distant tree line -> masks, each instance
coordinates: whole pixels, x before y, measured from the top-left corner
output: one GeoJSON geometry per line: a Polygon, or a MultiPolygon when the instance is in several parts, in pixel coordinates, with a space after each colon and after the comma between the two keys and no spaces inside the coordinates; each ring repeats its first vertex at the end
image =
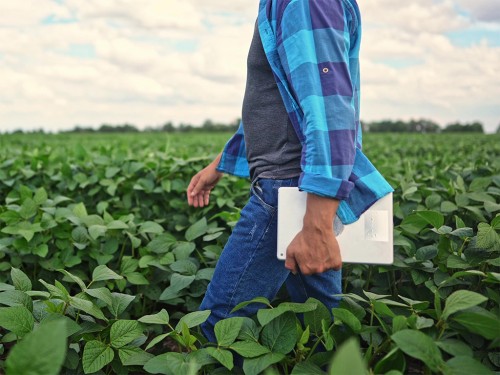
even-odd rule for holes
{"type": "MultiPolygon", "coordinates": [[[[203,124],[197,125],[182,123],[175,125],[171,122],[166,122],[165,124],[157,126],[149,126],[142,130],[130,123],[118,124],[103,124],[96,128],[77,125],[73,129],[62,132],[66,133],[129,133],[146,132],[153,133],[157,132],[178,133],[201,132],[235,132],[241,120],[238,119],[228,124],[220,123],[207,119],[203,124]]],[[[451,133],[455,132],[464,133],[485,133],[482,122],[463,123],[457,122],[448,124],[443,128],[434,121],[426,119],[413,119],[408,121],[396,120],[387,120],[361,123],[363,131],[368,133],[391,132],[418,133],[451,133]]],[[[45,133],[42,129],[27,132],[25,133],[45,133]]],[[[495,132],[500,135],[500,124],[495,132]]],[[[23,133],[23,130],[18,130],[13,133],[23,133]]]]}
{"type": "Polygon", "coordinates": [[[457,122],[449,124],[442,128],[434,121],[426,119],[421,119],[415,120],[413,119],[407,122],[399,120],[394,121],[392,120],[386,120],[367,123],[363,122],[362,121],[363,131],[376,133],[377,132],[396,132],[419,133],[441,133],[464,132],[484,133],[483,124],[479,122],[467,123],[463,123],[457,122]]]}
{"type": "Polygon", "coordinates": [[[193,132],[233,132],[237,130],[240,121],[239,119],[230,124],[216,123],[211,120],[207,120],[201,125],[197,126],[197,125],[181,123],[176,126],[171,122],[168,122],[162,125],[153,127],[154,126],[148,126],[144,130],[140,130],[135,126],[129,123],[116,125],[106,124],[102,124],[99,128],[95,129],[91,127],[87,127],[77,126],[69,131],[65,131],[65,133],[129,133],[140,132],[140,131],[152,133],[157,132],[166,132],[171,133],[178,132],[182,133],[193,132]]]}

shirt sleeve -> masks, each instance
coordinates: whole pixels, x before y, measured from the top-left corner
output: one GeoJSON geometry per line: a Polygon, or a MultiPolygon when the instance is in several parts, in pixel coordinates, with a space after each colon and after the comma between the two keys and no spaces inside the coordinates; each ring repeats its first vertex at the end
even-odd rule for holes
{"type": "Polygon", "coordinates": [[[304,116],[300,125],[304,138],[301,163],[302,169],[299,188],[304,191],[341,200],[347,199],[354,185],[351,178],[356,152],[357,129],[359,122],[356,107],[359,89],[359,67],[356,60],[359,53],[358,20],[353,9],[347,6],[348,0],[298,0],[288,3],[277,23],[276,34],[277,49],[290,89],[304,116]]]}
{"type": "Polygon", "coordinates": [[[238,129],[225,145],[222,154],[221,159],[216,169],[221,172],[227,173],[241,177],[249,177],[249,169],[248,162],[246,158],[246,146],[244,138],[243,123],[240,122],[238,129]]]}

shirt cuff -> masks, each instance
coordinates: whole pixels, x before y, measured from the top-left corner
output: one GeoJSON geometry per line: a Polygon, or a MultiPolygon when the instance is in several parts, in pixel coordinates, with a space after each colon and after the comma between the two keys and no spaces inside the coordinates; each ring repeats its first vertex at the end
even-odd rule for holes
{"type": "Polygon", "coordinates": [[[349,198],[350,193],[354,186],[353,182],[336,178],[327,177],[316,174],[302,172],[299,182],[299,190],[325,197],[333,198],[339,200],[344,200],[349,198]]]}

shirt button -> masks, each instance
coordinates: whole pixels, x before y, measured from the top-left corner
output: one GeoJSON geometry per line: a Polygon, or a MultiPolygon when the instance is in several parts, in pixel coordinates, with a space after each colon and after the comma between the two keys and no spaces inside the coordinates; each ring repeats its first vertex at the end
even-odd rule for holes
{"type": "Polygon", "coordinates": [[[329,71],[329,69],[325,67],[324,69],[323,67],[323,73],[328,73],[329,71]]]}

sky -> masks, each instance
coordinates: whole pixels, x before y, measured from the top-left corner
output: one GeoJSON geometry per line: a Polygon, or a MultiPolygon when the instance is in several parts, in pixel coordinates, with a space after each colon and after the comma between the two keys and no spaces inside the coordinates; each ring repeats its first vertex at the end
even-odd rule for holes
{"type": "MultiPolygon", "coordinates": [[[[41,129],[52,132],[72,128],[77,125],[96,127],[103,123],[120,124],[131,123],[141,128],[160,125],[166,122],[200,124],[209,119],[218,122],[229,123],[240,117],[246,78],[246,61],[258,8],[258,0],[0,0],[0,132],[41,129]]],[[[366,120],[429,118],[444,126],[448,123],[482,121],[486,132],[494,132],[500,123],[500,8],[496,0],[358,0],[362,15],[363,33],[361,52],[361,119],[366,120]]]]}

